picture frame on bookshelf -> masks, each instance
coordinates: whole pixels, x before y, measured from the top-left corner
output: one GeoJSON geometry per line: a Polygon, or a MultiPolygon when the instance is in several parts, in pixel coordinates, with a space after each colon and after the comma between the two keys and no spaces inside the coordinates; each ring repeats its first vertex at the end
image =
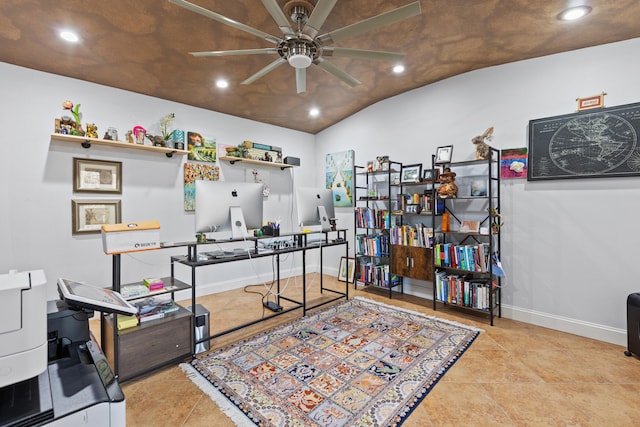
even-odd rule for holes
{"type": "Polygon", "coordinates": [[[461,223],[460,228],[460,232],[471,233],[479,233],[480,231],[480,225],[479,221],[471,220],[462,220],[461,223]]]}
{"type": "Polygon", "coordinates": [[[429,182],[436,182],[438,178],[438,170],[429,168],[423,171],[422,181],[429,182]]]}
{"type": "Polygon", "coordinates": [[[413,183],[417,182],[421,179],[422,173],[422,164],[412,164],[410,165],[403,165],[401,173],[401,183],[413,183]]]}
{"type": "Polygon", "coordinates": [[[487,197],[487,181],[484,179],[473,179],[470,183],[470,196],[475,197],[487,197]]]}
{"type": "Polygon", "coordinates": [[[79,158],[73,157],[73,192],[80,192],[107,193],[118,194],[122,193],[121,183],[122,181],[122,162],[116,161],[109,161],[93,159],[79,158]]]}
{"type": "Polygon", "coordinates": [[[348,277],[349,283],[353,283],[355,276],[355,258],[349,258],[342,256],[340,262],[338,278],[339,281],[346,282],[348,277]]]}
{"type": "Polygon", "coordinates": [[[453,149],[453,145],[437,147],[435,157],[435,164],[440,164],[451,163],[453,149]]]}

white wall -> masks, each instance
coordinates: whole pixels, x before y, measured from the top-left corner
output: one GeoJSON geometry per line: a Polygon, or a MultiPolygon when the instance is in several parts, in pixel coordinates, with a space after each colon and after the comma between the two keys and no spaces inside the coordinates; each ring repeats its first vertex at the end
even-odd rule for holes
{"type": "MultiPolygon", "coordinates": [[[[524,180],[504,180],[502,184],[502,213],[506,221],[502,236],[502,259],[508,278],[504,281],[503,316],[626,345],[626,296],[640,289],[634,273],[636,230],[633,226],[640,199],[640,177],[528,182],[524,180]]],[[[474,151],[471,138],[491,126],[495,127],[493,146],[500,149],[527,146],[529,120],[570,113],[576,110],[576,98],[607,92],[604,103],[609,106],[640,102],[637,71],[640,67],[640,38],[627,41],[479,70],[445,80],[380,102],[316,135],[317,157],[354,146],[357,164],[363,165],[377,155],[389,154],[396,162],[428,164],[437,146],[454,144],[453,161],[473,159],[474,151]]],[[[408,286],[409,292],[419,294],[431,293],[431,283],[415,281],[408,286]]]]}
{"type": "MultiPolygon", "coordinates": [[[[154,134],[159,133],[159,119],[170,112],[176,113],[175,128],[196,130],[207,136],[215,137],[219,144],[236,145],[246,140],[281,146],[286,156],[300,157],[303,165],[293,171],[276,168],[259,168],[269,174],[272,193],[265,205],[265,218],[283,217],[287,231],[291,230],[292,187],[294,177],[297,184],[310,184],[317,168],[313,160],[315,138],[311,135],[116,89],[0,63],[0,90],[4,100],[2,109],[3,151],[0,157],[0,271],[43,269],[48,280],[50,298],[56,297],[55,282],[59,276],[106,287],[111,284],[111,257],[103,254],[100,234],[71,236],[71,199],[121,199],[123,222],[157,219],[161,225],[161,241],[194,241],[193,213],[183,210],[183,166],[187,156],[166,157],[162,154],[94,146],[87,150],[77,145],[50,140],[55,118],[63,115],[62,102],[67,99],[80,104],[84,122],[96,122],[101,137],[109,126],[115,126],[121,136],[138,123],[154,134]],[[123,161],[122,195],[72,193],[72,157],[123,161]]],[[[255,269],[239,263],[198,271],[199,283],[216,282],[217,289],[256,282],[256,275],[271,277],[271,263],[255,261],[255,269]]],[[[173,252],[181,253],[187,250],[163,250],[123,256],[123,283],[169,274],[169,255],[173,252]]],[[[222,179],[244,182],[245,168],[220,161],[222,179]]]]}
{"type": "MultiPolygon", "coordinates": [[[[0,123],[4,133],[0,163],[0,272],[43,268],[50,284],[50,297],[55,295],[53,283],[59,276],[107,286],[111,279],[111,258],[103,254],[99,236],[71,236],[71,200],[101,197],[72,193],[72,157],[82,157],[123,161],[123,195],[107,197],[122,199],[123,221],[159,219],[162,239],[169,242],[193,239],[193,216],[182,209],[182,158],[95,147],[88,150],[50,140],[54,118],[61,116],[61,103],[66,99],[81,103],[85,121],[97,122],[101,135],[108,126],[116,126],[121,133],[139,123],[156,132],[159,118],[170,112],[176,113],[176,128],[196,129],[226,145],[248,140],[282,146],[286,154],[302,158],[302,166],[293,172],[295,185],[324,185],[324,154],[354,148],[358,165],[384,153],[403,163],[427,162],[437,146],[454,144],[453,161],[473,158],[471,138],[493,125],[495,129],[494,146],[501,149],[527,146],[528,120],[574,112],[577,98],[607,91],[606,106],[639,102],[640,90],[636,75],[640,64],[638,39],[480,70],[438,82],[379,103],[314,136],[149,97],[0,63],[0,86],[4,102],[0,123]]],[[[609,178],[540,182],[504,181],[502,206],[506,224],[503,230],[502,258],[508,277],[504,284],[503,315],[620,344],[626,343],[626,295],[638,290],[634,273],[635,215],[640,194],[640,178],[609,178]]],[[[123,281],[136,281],[142,277],[168,274],[168,250],[123,257],[123,281]]],[[[267,276],[271,268],[260,263],[255,270],[239,267],[214,268],[216,278],[203,271],[201,280],[218,283],[216,290],[254,281],[256,275],[267,276]]],[[[266,214],[289,218],[292,182],[289,173],[270,168],[274,196],[267,202],[266,214]]],[[[222,163],[222,176],[230,180],[244,180],[244,170],[222,163]]],[[[352,227],[352,209],[343,207],[337,211],[340,227],[352,227]]],[[[429,296],[430,283],[413,281],[408,291],[429,296]]]]}

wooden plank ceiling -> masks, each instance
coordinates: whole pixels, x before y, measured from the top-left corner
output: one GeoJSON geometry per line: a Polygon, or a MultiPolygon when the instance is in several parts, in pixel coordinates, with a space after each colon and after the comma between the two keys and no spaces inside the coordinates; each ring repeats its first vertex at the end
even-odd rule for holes
{"type": "MultiPolygon", "coordinates": [[[[349,39],[333,46],[405,53],[405,72],[395,76],[391,71],[392,63],[368,60],[330,57],[330,61],[360,81],[360,85],[352,88],[314,64],[307,71],[306,93],[296,94],[295,70],[286,63],[249,85],[239,84],[277,58],[277,54],[215,57],[193,57],[187,52],[274,47],[260,38],[162,0],[119,0],[99,1],[77,0],[3,0],[0,4],[0,61],[122,89],[314,134],[383,99],[456,75],[480,68],[633,38],[640,37],[640,0],[579,0],[572,3],[590,4],[594,11],[579,22],[561,22],[555,18],[570,0],[420,0],[421,14],[349,39]],[[80,33],[81,43],[71,46],[59,40],[56,32],[63,27],[73,28],[80,33]],[[226,90],[218,89],[213,82],[222,76],[231,83],[226,90]],[[319,117],[310,118],[308,112],[314,106],[321,110],[319,117]]],[[[259,0],[191,0],[196,4],[280,38],[282,32],[259,0]]],[[[322,34],[407,4],[414,0],[343,0],[337,2],[321,29],[322,34]]],[[[287,0],[277,0],[283,8],[287,0]]]]}

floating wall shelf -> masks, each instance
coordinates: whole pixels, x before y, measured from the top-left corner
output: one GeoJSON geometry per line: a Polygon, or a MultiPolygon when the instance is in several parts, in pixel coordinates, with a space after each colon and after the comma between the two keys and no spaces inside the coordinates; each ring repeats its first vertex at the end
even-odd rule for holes
{"type": "Polygon", "coordinates": [[[283,163],[277,163],[265,161],[256,160],[243,158],[230,156],[223,156],[218,159],[229,162],[234,165],[237,162],[242,162],[248,164],[255,165],[259,165],[271,167],[277,167],[283,170],[286,168],[292,168],[296,165],[292,165],[283,163]]]}
{"type": "Polygon", "coordinates": [[[120,141],[107,140],[87,137],[53,133],[51,137],[52,140],[75,143],[79,144],[85,148],[89,148],[93,145],[107,146],[117,148],[132,149],[160,153],[164,153],[167,157],[171,157],[175,154],[180,155],[185,155],[189,152],[185,150],[180,150],[173,148],[153,146],[131,143],[120,141]]]}

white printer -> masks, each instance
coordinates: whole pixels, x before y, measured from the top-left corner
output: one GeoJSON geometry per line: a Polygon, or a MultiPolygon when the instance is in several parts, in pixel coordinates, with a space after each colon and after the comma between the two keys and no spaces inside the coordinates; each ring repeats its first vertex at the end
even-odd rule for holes
{"type": "MultiPolygon", "coordinates": [[[[47,301],[45,275],[41,270],[24,272],[12,272],[0,275],[0,299],[3,305],[0,315],[0,427],[53,426],[124,426],[126,421],[125,399],[119,384],[98,344],[89,332],[88,320],[93,314],[93,308],[87,309],[90,302],[47,301]]],[[[81,292],[83,285],[93,292],[100,289],[86,285],[76,284],[81,292]]],[[[101,312],[110,310],[97,304],[101,312]]],[[[70,285],[62,280],[58,287],[70,285]]]]}
{"type": "Polygon", "coordinates": [[[27,272],[20,272],[12,271],[8,274],[0,274],[0,301],[2,301],[2,310],[0,310],[0,388],[37,376],[47,369],[47,319],[46,296],[46,279],[42,270],[27,272]]]}

